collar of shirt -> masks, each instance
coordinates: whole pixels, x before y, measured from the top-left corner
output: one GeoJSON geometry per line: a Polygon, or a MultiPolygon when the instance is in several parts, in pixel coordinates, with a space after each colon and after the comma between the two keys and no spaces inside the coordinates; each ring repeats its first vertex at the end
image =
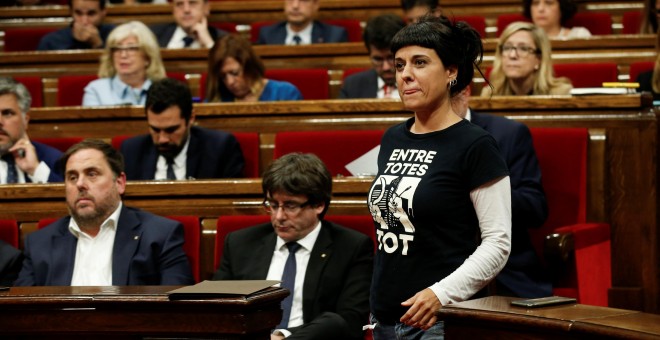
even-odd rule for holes
{"type": "Polygon", "coordinates": [[[292,38],[296,35],[301,38],[300,46],[301,45],[311,44],[312,38],[312,33],[313,23],[310,23],[306,28],[299,32],[294,32],[287,23],[286,27],[287,35],[284,43],[287,45],[296,45],[292,38]]]}
{"type": "MultiPolygon", "coordinates": [[[[190,139],[190,132],[182,150],[174,157],[174,163],[173,165],[175,174],[178,179],[188,179],[186,171],[187,169],[186,165],[187,163],[187,151],[189,147],[190,139]]],[[[164,156],[159,155],[157,162],[155,178],[157,180],[163,180],[167,178],[167,162],[164,156]]]]}
{"type": "MultiPolygon", "coordinates": [[[[186,32],[179,26],[178,25],[172,36],[167,46],[167,48],[184,48],[185,46],[184,40],[183,42],[184,37],[188,36],[186,32]]],[[[200,48],[201,46],[199,42],[200,41],[194,40],[190,46],[187,47],[190,48],[200,48]]]]}
{"type": "MultiPolygon", "coordinates": [[[[116,231],[118,224],[118,220],[120,215],[121,209],[123,205],[121,201],[120,201],[116,209],[101,225],[101,230],[111,228],[116,231]]],[[[81,233],[83,233],[74,218],[72,217],[69,224],[68,228],[71,233],[74,237],[79,238],[81,233]]]]}
{"type": "MultiPolygon", "coordinates": [[[[7,179],[8,167],[8,163],[0,158],[0,184],[6,184],[7,179]]],[[[15,166],[17,174],[17,183],[26,183],[25,177],[25,173],[17,166],[15,166]]]]}
{"type": "Polygon", "coordinates": [[[119,99],[120,97],[124,104],[125,103],[136,105],[142,104],[142,97],[146,98],[147,91],[151,85],[151,80],[147,78],[140,89],[134,89],[128,85],[122,82],[116,74],[111,81],[111,86],[112,90],[119,99]]]}
{"type": "Polygon", "coordinates": [[[467,112],[464,118],[465,119],[468,121],[471,121],[471,109],[469,108],[468,107],[467,112]]]}
{"type": "MultiPolygon", "coordinates": [[[[310,233],[301,239],[296,241],[298,243],[302,246],[302,248],[310,253],[317,239],[320,232],[322,224],[320,220],[318,223],[310,233]]],[[[289,251],[286,247],[286,243],[283,239],[278,236],[276,242],[276,250],[281,251],[289,251]]]]}
{"type": "MultiPolygon", "coordinates": [[[[377,98],[381,99],[386,98],[385,96],[384,85],[385,87],[385,82],[381,77],[377,77],[377,83],[378,89],[377,94],[377,98]]],[[[390,86],[389,90],[391,91],[390,93],[390,97],[387,99],[400,99],[398,91],[396,87],[397,86],[390,86]]]]}

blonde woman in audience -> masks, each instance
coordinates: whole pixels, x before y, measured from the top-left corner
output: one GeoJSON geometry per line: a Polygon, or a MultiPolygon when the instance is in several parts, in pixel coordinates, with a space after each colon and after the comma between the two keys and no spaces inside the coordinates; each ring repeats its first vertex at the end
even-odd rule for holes
{"type": "Polygon", "coordinates": [[[86,86],[82,106],[115,105],[127,104],[136,105],[144,105],[147,91],[153,81],[163,79],[166,75],[156,38],[148,27],[139,21],[131,21],[115,28],[109,35],[104,52],[101,57],[98,75],[100,79],[94,80],[86,86]]]}
{"type": "Polygon", "coordinates": [[[660,2],[653,0],[645,0],[645,6],[641,22],[640,33],[643,34],[653,34],[657,31],[658,27],[658,17],[660,9],[660,2]]]}
{"type": "Polygon", "coordinates": [[[497,47],[492,71],[489,78],[492,88],[486,86],[482,91],[482,96],[501,95],[564,95],[569,94],[572,87],[570,80],[566,78],[555,78],[551,58],[551,48],[549,40],[542,29],[531,23],[523,22],[514,22],[505,29],[500,37],[499,43],[497,47]]]}
{"type": "Polygon", "coordinates": [[[206,101],[211,102],[219,102],[242,101],[246,102],[292,100],[303,100],[302,94],[293,84],[283,81],[278,81],[265,78],[265,68],[261,60],[254,51],[249,41],[236,35],[231,34],[224,36],[217,41],[209,53],[206,87],[206,101]]]}
{"type": "Polygon", "coordinates": [[[587,38],[591,36],[590,31],[584,27],[575,27],[569,28],[565,27],[566,22],[574,16],[577,11],[577,7],[573,0],[523,0],[524,16],[532,20],[535,25],[543,29],[548,37],[552,39],[564,40],[580,38],[587,38]]]}

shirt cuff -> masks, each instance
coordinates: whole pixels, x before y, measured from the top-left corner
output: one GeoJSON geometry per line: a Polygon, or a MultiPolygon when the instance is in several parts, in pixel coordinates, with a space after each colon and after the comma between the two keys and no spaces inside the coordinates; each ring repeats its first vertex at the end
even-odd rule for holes
{"type": "Polygon", "coordinates": [[[452,302],[450,298],[448,296],[446,292],[442,287],[439,281],[433,285],[429,287],[433,292],[436,296],[440,302],[442,306],[448,305],[452,302]]]}
{"type": "Polygon", "coordinates": [[[47,183],[50,175],[51,170],[48,165],[44,162],[40,161],[39,165],[37,166],[33,175],[26,174],[33,183],[47,183]]]}
{"type": "Polygon", "coordinates": [[[292,333],[286,329],[275,329],[273,332],[273,334],[277,335],[281,335],[285,337],[286,338],[292,335],[292,333]]]}

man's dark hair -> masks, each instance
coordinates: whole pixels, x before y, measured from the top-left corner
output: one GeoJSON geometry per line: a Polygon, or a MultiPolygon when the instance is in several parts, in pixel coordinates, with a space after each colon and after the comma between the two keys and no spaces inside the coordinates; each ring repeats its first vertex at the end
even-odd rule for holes
{"type": "Polygon", "coordinates": [[[385,14],[370,18],[367,23],[363,33],[363,40],[368,51],[374,46],[378,49],[389,49],[392,39],[397,32],[405,26],[405,23],[400,16],[392,14],[385,14]]]}
{"type": "Polygon", "coordinates": [[[150,111],[156,114],[160,114],[167,109],[173,106],[177,106],[181,112],[181,117],[185,119],[186,124],[188,123],[191,117],[193,108],[191,92],[188,85],[176,79],[167,78],[166,78],[153,82],[147,93],[145,108],[145,112],[150,111]]]}
{"type": "Polygon", "coordinates": [[[321,203],[325,203],[325,208],[319,216],[321,220],[329,208],[332,192],[332,178],[330,172],[322,161],[315,154],[289,153],[273,161],[263,175],[262,186],[263,192],[266,199],[271,195],[278,192],[290,195],[306,195],[311,206],[317,206],[321,203]]]}
{"type": "Polygon", "coordinates": [[[431,11],[436,10],[439,6],[439,0],[401,0],[401,6],[404,11],[407,11],[417,6],[425,6],[429,7],[431,11]]]}
{"type": "Polygon", "coordinates": [[[86,139],[70,147],[61,157],[58,162],[62,174],[66,174],[66,163],[71,156],[77,152],[86,149],[94,149],[102,152],[116,178],[124,171],[124,160],[121,153],[110,145],[102,140],[96,139],[86,139]]]}
{"type": "MultiPolygon", "coordinates": [[[[88,1],[98,1],[100,6],[100,9],[103,10],[105,9],[106,5],[106,0],[85,0],[88,1]]],[[[68,0],[68,5],[71,10],[72,8],[72,4],[73,0],[68,0]]]]}

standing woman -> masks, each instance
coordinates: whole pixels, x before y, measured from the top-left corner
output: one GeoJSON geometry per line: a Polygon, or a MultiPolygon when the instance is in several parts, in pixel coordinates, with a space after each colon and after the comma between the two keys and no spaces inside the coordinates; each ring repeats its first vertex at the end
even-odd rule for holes
{"type": "Polygon", "coordinates": [[[587,38],[591,37],[591,33],[587,28],[578,26],[569,28],[564,25],[574,16],[577,11],[577,5],[571,0],[523,0],[523,13],[525,17],[532,20],[533,23],[544,30],[549,39],[553,39],[564,40],[580,38],[587,38]]]}
{"type": "Polygon", "coordinates": [[[137,105],[144,105],[146,101],[146,94],[153,81],[165,78],[166,74],[161,57],[159,47],[155,36],[146,25],[138,21],[131,21],[115,28],[109,35],[106,43],[106,47],[101,57],[98,75],[100,79],[94,80],[87,85],[84,91],[83,106],[114,105],[128,104],[137,105]]]}
{"type": "Polygon", "coordinates": [[[482,89],[481,96],[502,95],[569,95],[572,88],[572,84],[569,79],[564,77],[555,78],[551,55],[552,55],[551,46],[549,41],[543,30],[531,23],[525,22],[514,22],[507,26],[500,37],[495,53],[495,58],[490,78],[491,87],[487,86],[482,89]]]}
{"type": "Polygon", "coordinates": [[[379,172],[369,192],[368,205],[375,222],[379,242],[371,290],[371,304],[375,340],[400,338],[411,339],[437,339],[444,334],[442,322],[437,322],[436,313],[444,305],[469,299],[494,278],[506,263],[510,249],[511,217],[511,199],[508,169],[492,137],[482,129],[459,117],[451,107],[451,100],[470,84],[477,61],[481,61],[483,49],[479,34],[465,23],[451,23],[445,18],[427,18],[405,27],[393,38],[391,50],[395,57],[396,80],[399,93],[405,108],[414,112],[414,117],[387,130],[382,139],[378,160],[379,172]]]}

